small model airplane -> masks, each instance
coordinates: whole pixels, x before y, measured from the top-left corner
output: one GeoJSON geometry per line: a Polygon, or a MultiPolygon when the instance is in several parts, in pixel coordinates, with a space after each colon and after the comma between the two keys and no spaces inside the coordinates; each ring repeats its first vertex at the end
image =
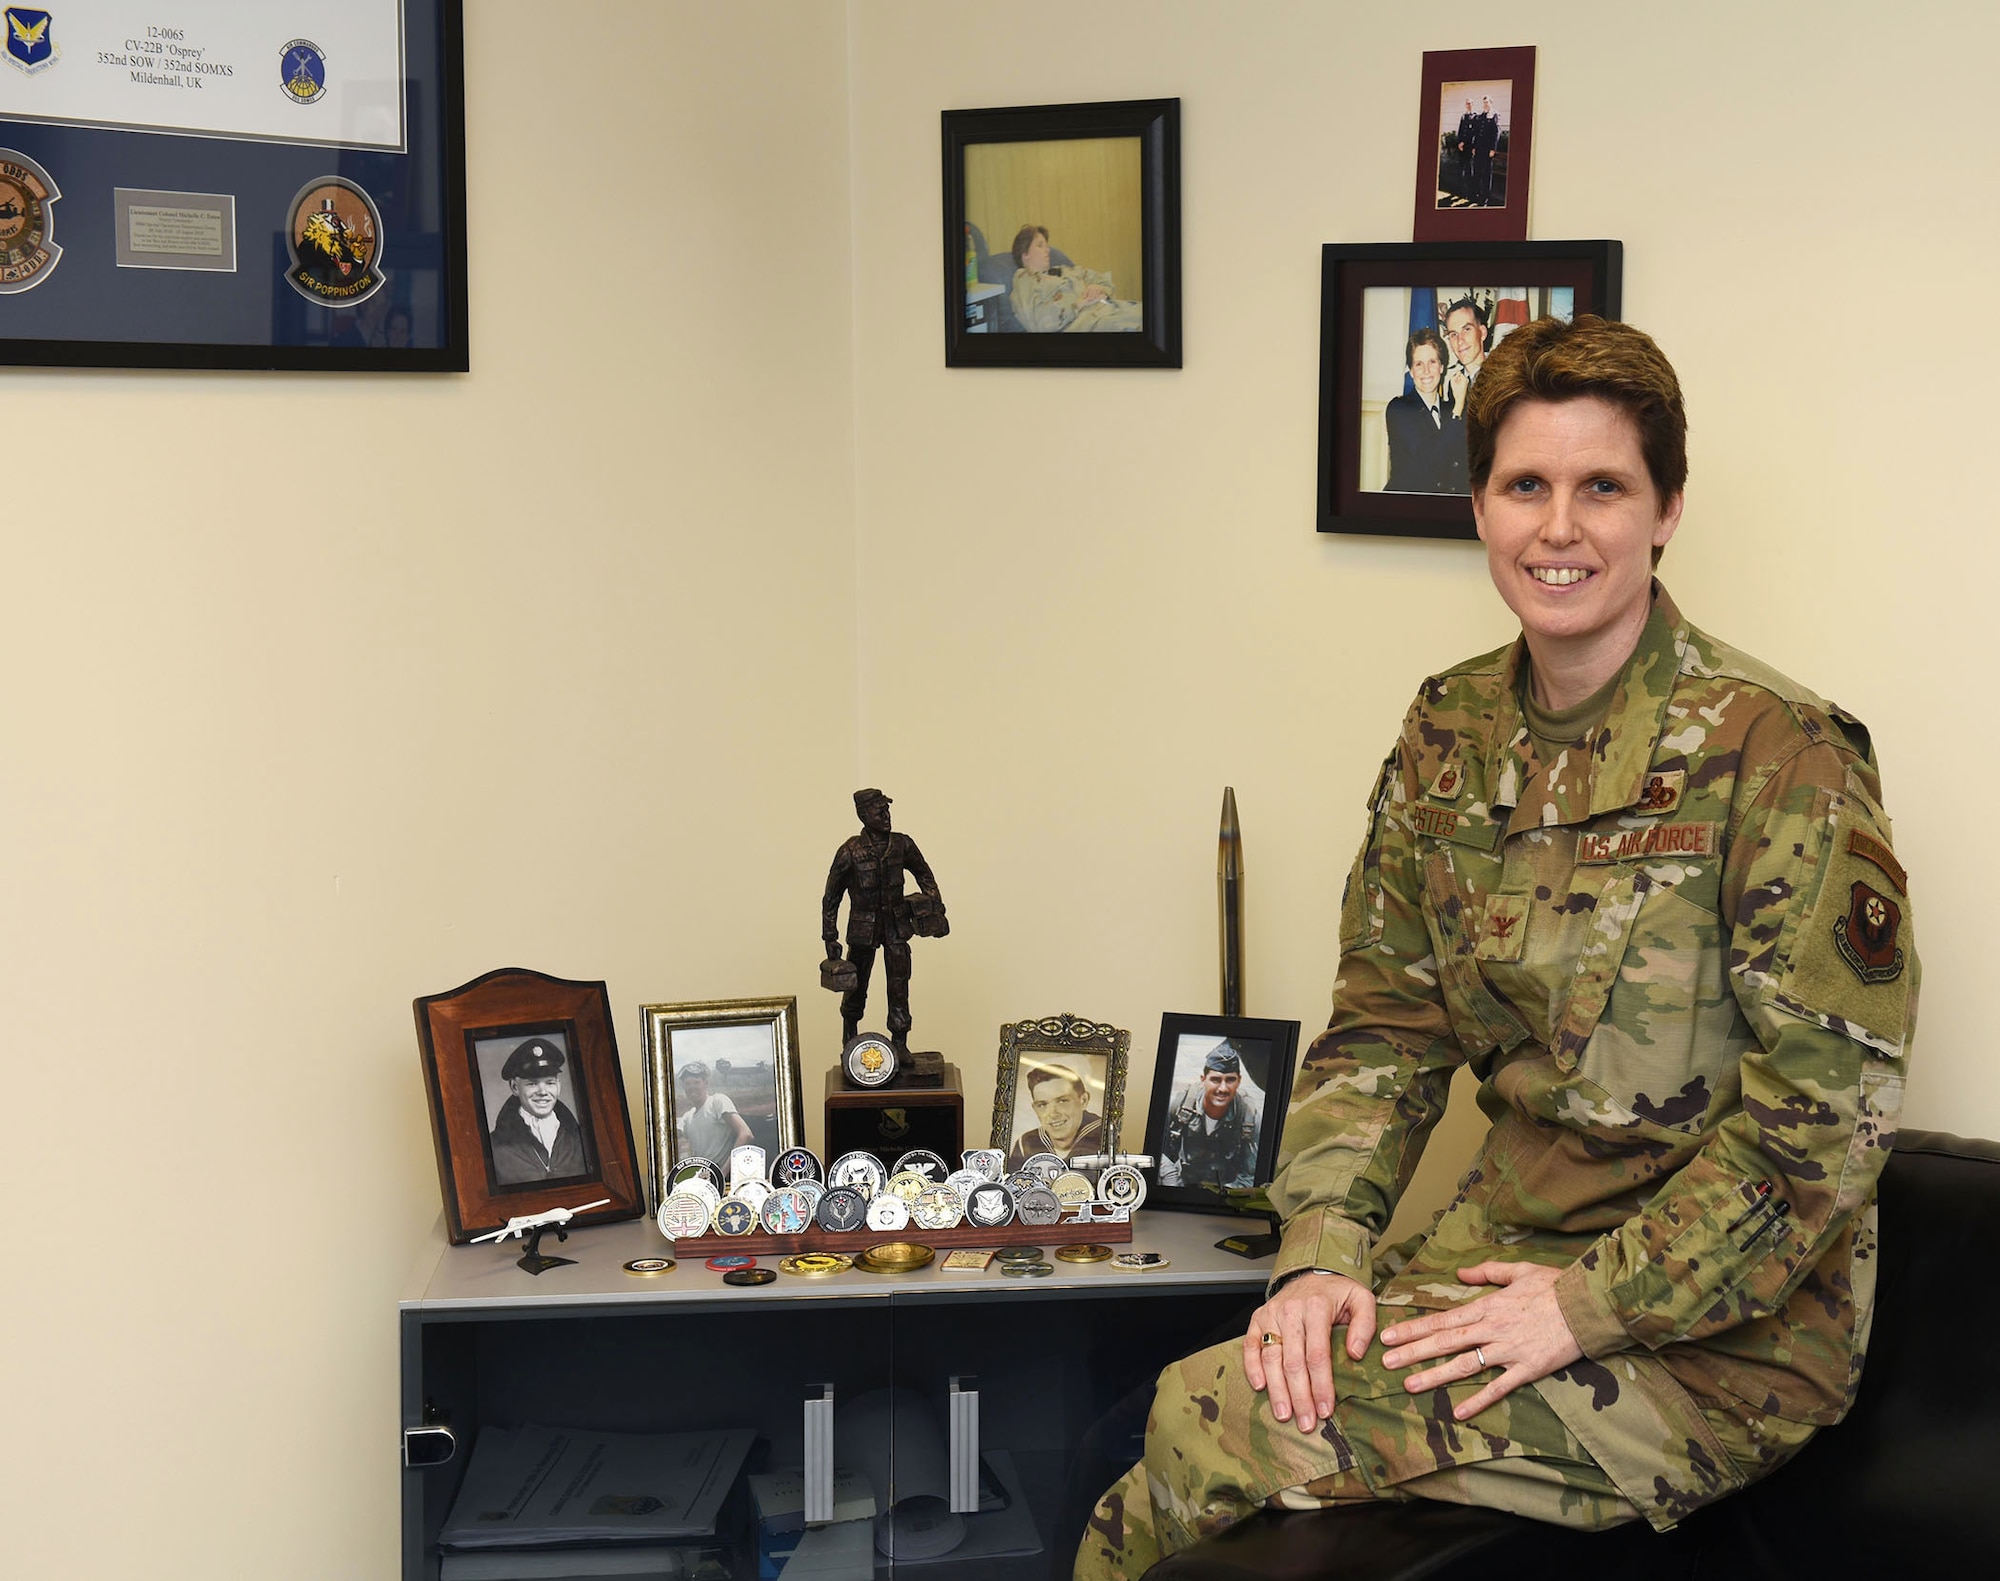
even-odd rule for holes
{"type": "Polygon", "coordinates": [[[610,1199],[601,1199],[574,1209],[558,1207],[538,1214],[511,1217],[504,1228],[473,1238],[472,1244],[488,1241],[498,1241],[512,1236],[516,1237],[525,1236],[535,1230],[550,1227],[557,1228],[559,1239],[567,1239],[563,1229],[576,1215],[610,1203],[610,1199]]]}

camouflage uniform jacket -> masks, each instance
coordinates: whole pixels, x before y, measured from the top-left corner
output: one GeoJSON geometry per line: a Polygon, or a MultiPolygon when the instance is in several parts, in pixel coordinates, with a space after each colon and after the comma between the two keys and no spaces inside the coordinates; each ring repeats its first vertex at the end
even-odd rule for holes
{"type": "MultiPolygon", "coordinates": [[[[1695,1407],[1760,1433],[1760,1416],[1807,1426],[1837,1421],[1853,1396],[1872,1313],[1874,1185],[1895,1133],[1919,980],[1904,873],[1893,854],[1867,734],[1857,721],[1687,623],[1656,583],[1654,607],[1602,727],[1587,745],[1540,765],[1518,706],[1519,642],[1427,680],[1372,798],[1372,823],[1344,895],[1334,1016],[1305,1058],[1271,1197],[1287,1221],[1274,1277],[1317,1266],[1375,1286],[1384,1305],[1445,1309],[1477,1295],[1454,1272],[1481,1259],[1525,1259],[1564,1270],[1555,1292],[1575,1339],[1593,1362],[1639,1348],[1662,1366],[1614,1371],[1661,1396],[1648,1403],[1669,1421],[1695,1407]],[[1454,1069],[1470,1063],[1491,1128],[1452,1201],[1426,1231],[1392,1248],[1374,1248],[1444,1106],[1454,1069]]],[[[1672,1503],[1640,1496],[1645,1479],[1578,1418],[1569,1425],[1658,1526],[1740,1483],[1740,1475],[1672,1503]]]]}

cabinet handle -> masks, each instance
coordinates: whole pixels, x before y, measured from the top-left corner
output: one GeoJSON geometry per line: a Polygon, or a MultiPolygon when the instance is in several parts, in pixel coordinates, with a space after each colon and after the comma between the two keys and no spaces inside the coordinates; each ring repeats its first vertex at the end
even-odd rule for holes
{"type": "Polygon", "coordinates": [[[834,1468],[833,1439],[834,1385],[829,1382],[822,1385],[820,1398],[807,1398],[803,1405],[804,1469],[803,1483],[804,1521],[808,1524],[831,1522],[834,1511],[834,1468]]]}
{"type": "Polygon", "coordinates": [[[456,1448],[455,1435],[444,1424],[428,1424],[403,1429],[403,1460],[406,1468],[424,1468],[445,1465],[453,1459],[456,1448]]]}
{"type": "Polygon", "coordinates": [[[979,1396],[974,1375],[952,1375],[949,1380],[949,1507],[952,1513],[975,1514],[979,1508],[980,1455],[979,1396]]]}

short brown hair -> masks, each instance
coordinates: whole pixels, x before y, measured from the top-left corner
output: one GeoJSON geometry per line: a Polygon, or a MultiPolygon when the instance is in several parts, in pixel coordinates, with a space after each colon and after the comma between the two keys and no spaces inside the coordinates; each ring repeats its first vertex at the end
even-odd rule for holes
{"type": "Polygon", "coordinates": [[[1681,388],[1673,368],[1652,338],[1631,325],[1583,313],[1570,322],[1544,317],[1511,332],[1487,355],[1466,403],[1468,477],[1474,492],[1483,491],[1494,463],[1497,434],[1507,415],[1523,401],[1559,402],[1592,396],[1629,411],[1637,427],[1643,458],[1662,505],[1683,490],[1687,473],[1685,412],[1681,388]]]}
{"type": "Polygon", "coordinates": [[[1045,226],[1029,224],[1021,227],[1015,236],[1012,248],[1012,255],[1017,268],[1025,267],[1024,257],[1027,250],[1038,236],[1046,242],[1049,233],[1045,226]]]}

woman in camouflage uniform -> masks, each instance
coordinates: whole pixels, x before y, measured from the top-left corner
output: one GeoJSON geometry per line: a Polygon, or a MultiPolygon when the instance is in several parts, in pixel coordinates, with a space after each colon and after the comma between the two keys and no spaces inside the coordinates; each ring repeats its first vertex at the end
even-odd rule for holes
{"type": "Polygon", "coordinates": [[[1893,853],[1869,737],[1857,720],[1686,621],[1651,572],[1682,516],[1685,415],[1674,370],[1643,332],[1588,316],[1516,330],[1490,355],[1467,411],[1469,476],[1492,579],[1523,628],[1519,641],[1426,680],[1370,799],[1371,824],[1344,897],[1333,1019],[1305,1057],[1272,1196],[1286,1222],[1273,1280],[1244,1337],[1168,1368],[1155,1395],[1144,1462],[1101,1499],[1077,1558],[1078,1577],[1138,1577],[1153,1560],[1266,1505],[1294,1508],[1379,1498],[1436,1498],[1592,1528],[1643,1518],[1660,1529],[1778,1467],[1852,1400],[1873,1311],[1874,1184],[1894,1136],[1919,980],[1905,874],[1893,853]],[[1463,1064],[1473,1069],[1491,1128],[1451,1202],[1426,1230],[1395,1246],[1376,1246],[1463,1064]]]}

